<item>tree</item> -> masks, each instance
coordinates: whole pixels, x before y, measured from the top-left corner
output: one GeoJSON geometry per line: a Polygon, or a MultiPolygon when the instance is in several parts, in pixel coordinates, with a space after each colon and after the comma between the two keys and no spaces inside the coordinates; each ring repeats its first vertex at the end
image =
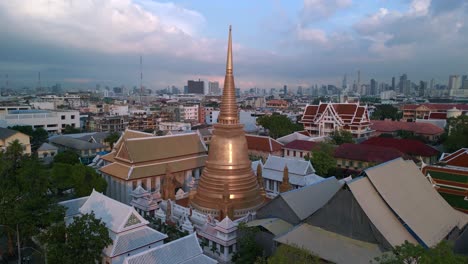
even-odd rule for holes
{"type": "Polygon", "coordinates": [[[468,137],[465,135],[468,135],[468,116],[464,115],[455,118],[449,118],[447,121],[447,131],[445,137],[446,137],[443,143],[444,147],[447,152],[453,152],[461,148],[468,147],[468,137]]]}
{"type": "Polygon", "coordinates": [[[54,156],[54,163],[58,163],[73,164],[71,165],[80,163],[79,156],[75,152],[68,150],[61,152],[54,156]]]}
{"type": "Polygon", "coordinates": [[[74,184],[74,181],[72,176],[73,170],[73,165],[62,163],[54,163],[51,170],[51,182],[58,195],[62,195],[64,191],[73,188],[74,184]]]}
{"type": "Polygon", "coordinates": [[[395,121],[396,120],[400,120],[402,117],[402,113],[399,112],[398,108],[395,107],[391,105],[385,104],[381,104],[383,105],[377,105],[376,108],[372,114],[370,118],[373,120],[381,120],[390,119],[395,121]]]}
{"type": "Polygon", "coordinates": [[[77,263],[100,263],[102,259],[102,250],[113,242],[105,225],[100,219],[96,219],[94,213],[92,213],[73,218],[73,222],[67,227],[63,221],[48,229],[41,239],[46,245],[48,259],[50,263],[62,263],[66,264],[77,263]]]}
{"type": "Polygon", "coordinates": [[[37,148],[45,142],[47,141],[48,137],[48,133],[45,129],[41,128],[36,128],[32,133],[32,140],[31,144],[36,148],[37,148]]]}
{"type": "Polygon", "coordinates": [[[331,133],[330,137],[331,139],[331,143],[336,145],[340,145],[346,143],[354,143],[353,137],[352,133],[346,130],[341,130],[335,130],[331,133]]]}
{"type": "Polygon", "coordinates": [[[299,131],[303,129],[302,125],[298,124],[294,124],[287,116],[276,114],[269,116],[265,115],[257,118],[257,123],[269,131],[269,135],[273,138],[281,137],[289,134],[295,131],[299,131]]]}
{"type": "Polygon", "coordinates": [[[239,264],[250,263],[254,263],[257,258],[262,255],[262,248],[256,243],[255,238],[256,235],[259,230],[258,227],[248,227],[245,223],[239,224],[239,232],[242,234],[238,240],[238,245],[239,249],[234,254],[232,258],[232,262],[239,264]]]}
{"type": "Polygon", "coordinates": [[[76,128],[69,125],[66,125],[64,129],[62,131],[63,134],[74,134],[79,133],[81,132],[79,128],[76,128]]]}
{"type": "Polygon", "coordinates": [[[23,154],[24,149],[22,144],[16,139],[8,144],[5,154],[5,156],[8,160],[9,159],[14,162],[14,165],[16,165],[20,160],[23,154]]]}
{"type": "Polygon", "coordinates": [[[82,197],[90,195],[93,189],[99,192],[105,192],[107,187],[107,183],[104,178],[99,175],[93,168],[86,166],[82,164],[74,164],[72,171],[73,184],[74,192],[77,197],[82,197]]]}
{"type": "Polygon", "coordinates": [[[313,255],[306,250],[295,246],[285,245],[287,244],[283,244],[278,247],[273,255],[269,257],[266,263],[271,264],[286,264],[293,263],[304,264],[308,264],[321,263],[318,257],[313,255]]]}
{"type": "Polygon", "coordinates": [[[397,246],[393,249],[392,254],[385,254],[380,257],[375,258],[376,263],[383,264],[401,264],[399,263],[408,264],[438,264],[443,263],[458,264],[467,263],[468,258],[464,256],[455,254],[452,249],[452,246],[446,241],[441,242],[433,248],[425,249],[420,245],[415,245],[405,240],[404,244],[397,246]]]}
{"type": "Polygon", "coordinates": [[[115,132],[113,132],[109,134],[104,140],[104,142],[109,143],[111,148],[113,148],[114,144],[114,143],[118,141],[120,137],[119,133],[115,132]]]}
{"type": "Polygon", "coordinates": [[[328,143],[321,142],[312,152],[312,156],[311,160],[312,164],[318,175],[323,176],[331,175],[336,167],[336,161],[333,156],[333,150],[334,152],[333,146],[328,143]]]}
{"type": "Polygon", "coordinates": [[[24,134],[28,135],[32,137],[33,135],[33,131],[34,131],[32,126],[27,126],[15,125],[11,127],[7,127],[10,129],[18,131],[24,134]]]}

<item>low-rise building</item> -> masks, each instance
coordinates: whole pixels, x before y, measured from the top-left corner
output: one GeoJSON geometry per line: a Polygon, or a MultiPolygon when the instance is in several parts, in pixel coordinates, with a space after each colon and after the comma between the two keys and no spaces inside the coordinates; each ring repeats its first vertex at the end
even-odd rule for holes
{"type": "Polygon", "coordinates": [[[10,144],[16,140],[23,146],[23,154],[30,155],[31,153],[31,149],[30,138],[29,136],[18,131],[0,127],[0,151],[5,151],[10,144]]]}
{"type": "Polygon", "coordinates": [[[246,137],[248,148],[248,154],[253,158],[260,158],[264,161],[271,155],[278,156],[282,156],[282,150],[283,144],[270,137],[266,136],[251,135],[247,134],[246,137]]]}
{"type": "Polygon", "coordinates": [[[176,122],[163,122],[159,123],[159,130],[166,132],[171,131],[190,131],[191,129],[191,125],[190,123],[176,122]]]}
{"type": "Polygon", "coordinates": [[[281,186],[286,176],[289,182],[284,184],[290,185],[289,189],[297,189],[314,183],[323,179],[323,178],[315,174],[315,170],[310,162],[303,160],[292,159],[275,156],[269,156],[264,165],[262,167],[261,161],[256,162],[251,164],[255,173],[258,173],[256,166],[260,165],[262,176],[264,180],[264,188],[268,197],[274,197],[281,193],[281,186]]]}
{"type": "Polygon", "coordinates": [[[294,158],[298,159],[303,160],[307,157],[311,158],[311,152],[313,148],[317,146],[318,143],[313,141],[305,140],[295,140],[290,142],[283,146],[283,156],[289,158],[294,158]]]}
{"type": "Polygon", "coordinates": [[[433,165],[423,164],[421,169],[424,174],[433,182],[437,190],[447,201],[450,204],[456,209],[463,212],[468,213],[468,148],[464,148],[452,153],[443,153],[438,163],[433,165]]]}
{"type": "Polygon", "coordinates": [[[44,159],[53,158],[58,152],[58,147],[57,147],[45,142],[37,149],[37,154],[39,159],[44,159]]]}
{"type": "Polygon", "coordinates": [[[351,132],[354,138],[368,138],[373,132],[370,126],[370,121],[367,106],[360,106],[359,103],[324,103],[320,102],[319,105],[307,105],[303,114],[301,122],[304,126],[304,129],[312,136],[328,136],[336,130],[345,130],[351,132]]]}
{"type": "Polygon", "coordinates": [[[268,100],[266,103],[266,107],[271,108],[283,109],[288,108],[288,102],[284,100],[272,99],[274,100],[268,100]]]}
{"type": "Polygon", "coordinates": [[[79,156],[82,163],[87,164],[91,163],[94,158],[101,152],[106,151],[107,146],[99,143],[87,142],[89,141],[79,139],[71,136],[64,135],[60,136],[56,136],[49,138],[49,143],[54,146],[58,147],[59,153],[67,150],[75,153],[79,156]]]}
{"type": "Polygon", "coordinates": [[[72,223],[73,217],[88,213],[94,212],[96,218],[101,219],[107,227],[112,240],[112,244],[105,248],[102,253],[103,257],[102,263],[117,264],[122,264],[125,258],[147,250],[163,244],[163,240],[167,238],[167,235],[161,233],[147,226],[149,222],[142,217],[132,207],[119,202],[93,190],[90,196],[61,202],[60,204],[67,208],[65,216],[66,223],[72,223]]]}
{"type": "Polygon", "coordinates": [[[424,119],[429,116],[431,112],[442,113],[447,113],[448,110],[455,108],[459,110],[460,114],[464,114],[468,112],[468,104],[450,104],[428,103],[423,104],[409,104],[403,105],[399,108],[403,111],[403,116],[402,120],[406,121],[413,122],[417,119],[424,119]]]}
{"type": "Polygon", "coordinates": [[[407,157],[411,157],[412,159],[421,161],[429,164],[437,161],[439,155],[439,151],[417,140],[407,139],[400,139],[379,137],[375,137],[367,140],[360,144],[366,144],[378,146],[382,147],[386,147],[395,149],[406,155],[407,157]]]}
{"type": "Polygon", "coordinates": [[[382,134],[389,134],[394,136],[398,135],[399,131],[405,131],[413,133],[416,136],[420,136],[424,138],[429,141],[435,142],[435,141],[439,140],[440,136],[444,133],[444,129],[430,123],[418,122],[408,122],[385,120],[372,120],[371,129],[375,131],[373,136],[378,136],[382,134]]]}
{"type": "Polygon", "coordinates": [[[388,147],[383,147],[374,145],[362,144],[354,144],[346,143],[339,146],[335,149],[334,156],[336,160],[337,164],[337,168],[341,169],[345,171],[350,170],[350,172],[359,172],[369,167],[375,166],[375,165],[404,156],[405,155],[396,149],[388,147]]]}
{"type": "Polygon", "coordinates": [[[120,132],[125,130],[128,126],[128,117],[127,115],[123,116],[113,116],[101,115],[99,116],[90,116],[87,122],[87,130],[89,131],[100,132],[120,132]]]}

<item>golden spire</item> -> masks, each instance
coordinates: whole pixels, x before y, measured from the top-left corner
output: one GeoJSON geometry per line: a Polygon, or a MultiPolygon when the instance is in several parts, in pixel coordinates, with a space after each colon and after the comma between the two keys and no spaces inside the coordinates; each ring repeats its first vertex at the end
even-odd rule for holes
{"type": "Polygon", "coordinates": [[[229,28],[228,49],[227,54],[226,71],[224,85],[222,102],[219,116],[218,123],[223,124],[237,124],[239,123],[237,103],[236,102],[235,86],[233,72],[232,46],[231,25],[229,28]]]}
{"type": "Polygon", "coordinates": [[[286,192],[292,189],[292,186],[290,185],[289,178],[289,170],[287,166],[288,165],[285,165],[283,173],[283,177],[282,182],[280,186],[280,193],[286,192]]]}
{"type": "Polygon", "coordinates": [[[226,68],[226,74],[220,114],[218,121],[214,128],[207,160],[201,176],[199,180],[196,193],[191,197],[190,204],[194,209],[204,213],[213,215],[221,220],[227,215],[231,218],[238,218],[254,211],[264,203],[265,197],[260,179],[257,179],[251,167],[251,161],[249,160],[247,144],[243,125],[239,123],[238,113],[235,95],[235,89],[233,71],[231,28],[230,27],[226,68]]]}

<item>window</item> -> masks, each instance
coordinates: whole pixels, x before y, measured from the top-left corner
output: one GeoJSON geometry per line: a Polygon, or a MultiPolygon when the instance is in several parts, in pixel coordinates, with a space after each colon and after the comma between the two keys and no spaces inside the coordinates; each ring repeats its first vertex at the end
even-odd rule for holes
{"type": "Polygon", "coordinates": [[[75,119],[75,115],[71,115],[71,119],[75,119]]]}
{"type": "Polygon", "coordinates": [[[269,187],[268,185],[269,190],[274,191],[274,181],[270,180],[268,181],[269,183],[269,187]]]}
{"type": "Polygon", "coordinates": [[[228,247],[228,252],[230,255],[233,251],[233,249],[234,245],[232,245],[228,247]]]}
{"type": "Polygon", "coordinates": [[[300,156],[302,159],[303,156],[303,152],[300,152],[300,156]]]}
{"type": "Polygon", "coordinates": [[[71,125],[72,128],[75,128],[75,124],[73,122],[71,125]]]}
{"type": "Polygon", "coordinates": [[[151,178],[151,187],[150,185],[151,189],[151,192],[154,192],[156,189],[156,180],[153,176],[153,178],[151,178]]]}
{"type": "Polygon", "coordinates": [[[64,124],[62,124],[61,127],[64,128],[67,126],[64,124]]]}
{"type": "Polygon", "coordinates": [[[135,180],[136,181],[132,181],[132,188],[133,190],[136,189],[137,185],[137,181],[135,180]]]}
{"type": "Polygon", "coordinates": [[[296,157],[296,151],[293,151],[293,156],[296,157]]]}
{"type": "Polygon", "coordinates": [[[287,151],[287,156],[291,155],[290,154],[290,151],[288,149],[287,151]]]}
{"type": "Polygon", "coordinates": [[[141,187],[145,189],[146,191],[146,180],[147,179],[141,181],[141,187]]]}
{"type": "Polygon", "coordinates": [[[61,115],[61,120],[65,120],[65,115],[61,115]]]}

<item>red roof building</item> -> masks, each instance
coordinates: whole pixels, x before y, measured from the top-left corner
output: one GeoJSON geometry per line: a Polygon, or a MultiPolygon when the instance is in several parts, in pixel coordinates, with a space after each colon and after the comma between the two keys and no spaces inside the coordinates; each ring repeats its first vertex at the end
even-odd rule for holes
{"type": "Polygon", "coordinates": [[[468,148],[463,148],[455,152],[449,154],[443,153],[438,165],[423,165],[422,170],[423,174],[427,176],[433,183],[436,187],[438,191],[454,208],[463,212],[468,213],[468,189],[468,148]]]}
{"type": "Polygon", "coordinates": [[[304,140],[295,140],[283,146],[283,155],[284,157],[301,159],[303,160],[305,156],[310,156],[310,154],[311,150],[319,143],[316,142],[304,140]]]}
{"type": "MultiPolygon", "coordinates": [[[[428,103],[423,104],[413,104],[403,105],[399,108],[403,111],[403,121],[409,121],[413,122],[417,119],[427,119],[431,113],[447,113],[448,110],[455,108],[461,111],[462,115],[463,114],[468,112],[468,104],[444,104],[428,103]]],[[[437,114],[434,119],[440,119],[441,115],[437,114]]]]}
{"type": "Polygon", "coordinates": [[[394,148],[377,146],[378,145],[364,144],[354,144],[346,143],[339,146],[334,152],[334,156],[337,161],[337,167],[342,168],[351,169],[357,171],[361,171],[367,168],[383,162],[384,162],[405,156],[403,153],[394,148]]]}
{"type": "Polygon", "coordinates": [[[266,136],[251,135],[247,134],[246,137],[248,148],[249,155],[256,157],[261,157],[265,163],[265,161],[269,155],[282,156],[282,152],[283,144],[270,137],[266,136]]]}
{"type": "Polygon", "coordinates": [[[386,120],[372,120],[371,129],[375,130],[374,135],[378,136],[381,134],[393,134],[395,137],[400,130],[413,132],[415,134],[423,137],[431,141],[435,141],[439,139],[440,135],[444,134],[444,129],[441,128],[435,125],[430,123],[414,122],[390,121],[386,120]]]}
{"type": "Polygon", "coordinates": [[[362,144],[374,145],[376,146],[393,148],[417,160],[421,160],[426,163],[431,163],[436,161],[439,154],[439,151],[417,140],[407,139],[384,138],[382,137],[375,137],[367,140],[361,143],[362,144]]]}
{"type": "Polygon", "coordinates": [[[287,108],[288,106],[288,102],[284,100],[280,100],[274,99],[266,102],[266,106],[268,107],[275,108],[287,108]]]}
{"type": "Polygon", "coordinates": [[[355,138],[368,138],[372,132],[370,125],[367,106],[361,106],[357,103],[321,103],[318,105],[307,105],[300,123],[304,124],[304,129],[309,132],[311,136],[329,136],[333,131],[342,129],[351,132],[355,138]]]}

